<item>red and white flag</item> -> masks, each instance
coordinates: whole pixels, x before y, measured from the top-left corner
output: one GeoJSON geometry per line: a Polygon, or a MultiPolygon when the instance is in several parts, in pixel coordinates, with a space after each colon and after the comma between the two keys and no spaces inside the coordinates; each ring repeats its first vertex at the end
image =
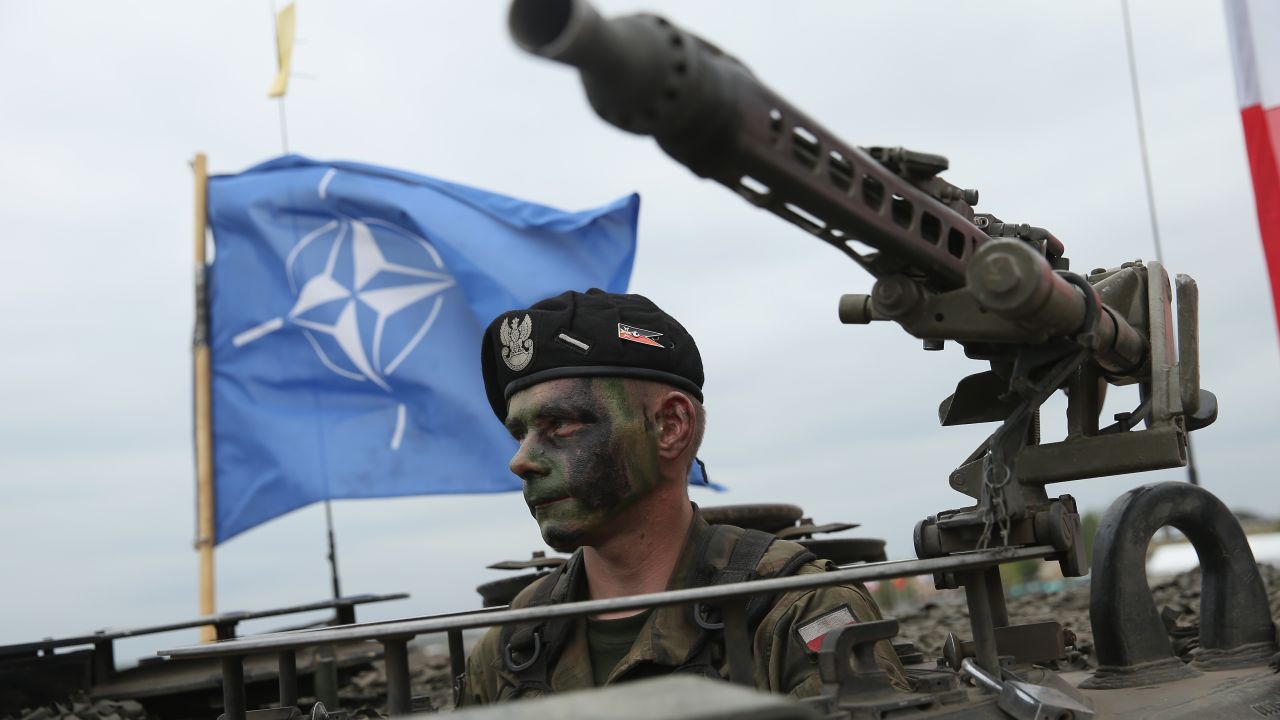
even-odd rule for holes
{"type": "Polygon", "coordinates": [[[1226,0],[1227,25],[1233,54],[1237,90],[1254,189],[1260,229],[1277,315],[1280,322],[1280,0],[1226,0]]]}

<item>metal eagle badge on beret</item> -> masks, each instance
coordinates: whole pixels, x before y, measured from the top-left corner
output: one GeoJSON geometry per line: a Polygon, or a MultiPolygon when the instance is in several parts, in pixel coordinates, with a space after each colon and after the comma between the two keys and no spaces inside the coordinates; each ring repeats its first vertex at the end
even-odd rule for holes
{"type": "Polygon", "coordinates": [[[664,347],[661,343],[656,340],[664,334],[630,326],[622,323],[618,323],[618,332],[619,338],[646,345],[657,347],[664,347]]]}
{"type": "Polygon", "coordinates": [[[506,365],[513,371],[519,371],[528,366],[532,359],[534,350],[532,336],[532,321],[529,314],[525,314],[522,320],[514,316],[501,320],[500,327],[501,355],[506,365]]]}

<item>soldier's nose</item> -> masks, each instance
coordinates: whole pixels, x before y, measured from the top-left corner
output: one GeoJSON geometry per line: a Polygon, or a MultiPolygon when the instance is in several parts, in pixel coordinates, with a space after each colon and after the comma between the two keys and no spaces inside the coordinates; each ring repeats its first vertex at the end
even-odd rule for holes
{"type": "Polygon", "coordinates": [[[545,464],[536,459],[527,441],[522,443],[509,462],[509,468],[511,472],[526,482],[546,474],[545,464]]]}

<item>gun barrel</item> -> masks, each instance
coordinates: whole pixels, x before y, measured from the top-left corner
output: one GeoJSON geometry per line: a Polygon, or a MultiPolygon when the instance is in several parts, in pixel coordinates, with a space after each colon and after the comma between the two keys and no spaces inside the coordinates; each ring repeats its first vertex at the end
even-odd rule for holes
{"type": "Polygon", "coordinates": [[[513,0],[508,25],[517,44],[530,52],[578,67],[591,104],[602,118],[625,131],[653,136],[665,152],[700,176],[716,180],[755,204],[799,226],[851,256],[876,277],[907,272],[937,291],[963,287],[965,262],[989,238],[967,217],[886,167],[864,150],[848,145],[757,80],[743,64],[710,43],[656,16],[643,14],[605,20],[584,0],[513,0]],[[855,239],[875,249],[868,253],[850,244],[855,239]]]}
{"type": "MultiPolygon", "coordinates": [[[[925,179],[947,166],[944,158],[894,149],[871,152],[847,144],[756,79],[746,66],[711,43],[655,15],[642,14],[605,19],[585,0],[512,0],[508,28],[517,44],[529,52],[577,67],[591,105],[604,120],[628,132],[653,136],[666,153],[700,176],[710,178],[845,252],[877,278],[901,279],[919,290],[942,292],[969,286],[985,307],[1031,329],[1026,337],[1078,333],[1084,321],[1085,301],[1079,289],[1054,274],[1042,254],[1062,255],[1061,243],[1045,230],[1023,226],[999,227],[995,234],[1021,237],[1019,242],[993,238],[976,225],[968,201],[943,201],[940,197],[971,194],[954,188],[937,196],[925,189],[925,179]],[[1001,274],[1012,262],[1017,282],[1005,288],[1001,274]],[[854,239],[874,249],[873,253],[853,244],[854,239]]],[[[1109,371],[1125,373],[1140,365],[1146,342],[1122,317],[1104,308],[1095,331],[1100,342],[1099,360],[1109,371]]],[[[874,303],[848,301],[840,316],[847,322],[870,322],[874,303]]]]}

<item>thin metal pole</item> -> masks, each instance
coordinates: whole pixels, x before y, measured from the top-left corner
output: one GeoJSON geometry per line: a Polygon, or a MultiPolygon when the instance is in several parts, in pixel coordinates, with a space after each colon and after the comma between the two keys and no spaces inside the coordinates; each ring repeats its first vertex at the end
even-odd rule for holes
{"type": "MultiPolygon", "coordinates": [[[[283,94],[277,98],[280,124],[280,129],[282,148],[283,154],[289,154],[287,122],[285,103],[285,97],[283,94]]],[[[277,56],[279,58],[280,49],[279,45],[278,16],[276,8],[275,0],[271,0],[270,6],[277,56]]]]}
{"type": "Polygon", "coordinates": [[[999,671],[998,654],[996,645],[993,620],[987,581],[982,570],[970,570],[962,574],[975,650],[976,660],[979,666],[991,673],[998,675],[999,671]]]}
{"type": "Polygon", "coordinates": [[[235,655],[223,657],[221,661],[223,692],[224,716],[225,720],[245,720],[247,707],[242,660],[242,656],[235,655]]]}
{"type": "MultiPolygon", "coordinates": [[[[328,535],[328,558],[330,565],[333,596],[336,599],[341,597],[340,585],[337,567],[335,541],[330,500],[325,498],[325,510],[328,535]]],[[[281,94],[277,99],[279,115],[282,153],[289,154],[289,149],[285,95],[281,94]]],[[[278,59],[280,55],[278,17],[275,0],[271,0],[270,7],[277,55],[278,59]]]]}
{"type": "Polygon", "coordinates": [[[336,548],[335,537],[330,500],[326,498],[324,502],[328,537],[328,559],[330,565],[333,597],[337,599],[342,597],[340,588],[340,584],[338,568],[336,556],[336,548]]]}
{"type": "MultiPolygon", "coordinates": [[[[1145,130],[1145,125],[1137,76],[1136,61],[1128,0],[1121,0],[1122,12],[1132,96],[1133,100],[1142,167],[1154,249],[1157,261],[1164,267],[1164,261],[1157,217],[1145,130]]],[[[1189,482],[1194,485],[1199,485],[1198,474],[1193,457],[1190,451],[1190,433],[1187,433],[1188,453],[1187,476],[1189,482]]]]}
{"type": "MultiPolygon", "coordinates": [[[[112,639],[105,639],[99,642],[95,642],[93,647],[92,676],[95,683],[105,683],[115,674],[114,644],[112,639]]],[[[51,648],[49,654],[53,654],[51,648]]]]}
{"type": "Polygon", "coordinates": [[[278,677],[279,703],[280,707],[288,707],[296,705],[298,701],[298,684],[296,655],[293,649],[278,652],[278,677]]]}
{"type": "Polygon", "coordinates": [[[280,127],[283,154],[289,154],[287,123],[285,103],[285,99],[282,95],[278,100],[278,106],[280,121],[280,127]]]}
{"type": "Polygon", "coordinates": [[[1048,544],[983,550],[935,558],[887,561],[857,565],[816,574],[799,575],[611,598],[510,609],[479,609],[471,612],[367,623],[352,626],[298,631],[246,637],[209,646],[194,646],[160,650],[158,654],[171,657],[206,657],[279,651],[283,649],[309,647],[323,644],[398,636],[409,637],[425,634],[537,621],[563,617],[576,617],[693,603],[717,603],[727,598],[781,593],[814,588],[946,572],[960,572],[1051,555],[1057,552],[1048,544]]]}
{"type": "MultiPolygon", "coordinates": [[[[193,363],[193,398],[196,474],[197,529],[195,543],[199,559],[199,613],[207,617],[216,613],[214,552],[215,538],[215,509],[211,385],[211,356],[208,344],[209,324],[206,284],[207,201],[208,197],[207,160],[205,153],[197,153],[192,164],[195,177],[194,234],[195,323],[192,341],[193,363]]],[[[201,642],[210,642],[216,638],[213,626],[204,626],[201,630],[201,642]]]]}
{"type": "Polygon", "coordinates": [[[1128,0],[1121,0],[1132,97],[1133,98],[1142,167],[1146,193],[1150,224],[1157,261],[1164,265],[1162,249],[1158,226],[1145,132],[1145,126],[1136,69],[1136,60],[1132,35],[1128,0]]]}
{"type": "Polygon", "coordinates": [[[411,713],[411,689],[406,637],[383,638],[385,668],[387,680],[387,700],[388,714],[392,716],[407,715],[411,713]]]}
{"type": "Polygon", "coordinates": [[[465,672],[465,652],[462,634],[462,631],[454,629],[447,632],[448,645],[450,656],[451,673],[454,681],[465,672]]]}
{"type": "Polygon", "coordinates": [[[316,648],[313,678],[315,696],[328,707],[338,707],[338,682],[336,652],[333,644],[323,644],[316,648]]]}
{"type": "Polygon", "coordinates": [[[1006,601],[1003,589],[999,566],[997,566],[986,569],[984,573],[993,626],[997,628],[1009,626],[1009,620],[1006,601]]]}

